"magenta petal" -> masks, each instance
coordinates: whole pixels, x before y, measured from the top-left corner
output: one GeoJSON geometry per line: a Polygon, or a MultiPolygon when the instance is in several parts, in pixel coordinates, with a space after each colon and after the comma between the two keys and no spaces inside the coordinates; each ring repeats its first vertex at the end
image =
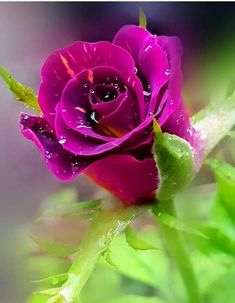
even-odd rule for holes
{"type": "Polygon", "coordinates": [[[141,162],[134,157],[129,155],[122,154],[120,155],[113,155],[97,161],[88,168],[85,173],[98,184],[111,192],[121,200],[124,204],[129,205],[152,202],[154,198],[154,191],[157,187],[158,183],[158,178],[156,166],[153,158],[147,158],[141,162]]]}
{"type": "Polygon", "coordinates": [[[53,125],[54,121],[55,107],[60,99],[63,90],[68,81],[77,74],[83,70],[93,68],[96,66],[107,66],[116,68],[119,72],[127,78],[133,74],[134,70],[134,62],[130,55],[123,49],[108,42],[103,41],[95,43],[78,42],[61,49],[57,50],[50,55],[45,62],[41,70],[42,82],[39,91],[38,97],[40,106],[47,120],[53,125]]]}
{"type": "Polygon", "coordinates": [[[30,116],[26,114],[22,114],[20,123],[22,128],[22,133],[24,137],[34,142],[41,153],[44,161],[51,172],[59,179],[65,181],[71,180],[81,174],[82,171],[94,160],[80,157],[72,154],[64,150],[62,146],[58,141],[54,134],[54,131],[50,127],[46,121],[46,120],[40,117],[30,116]]]}
{"type": "Polygon", "coordinates": [[[96,155],[100,153],[102,153],[112,148],[116,147],[116,145],[108,145],[108,143],[104,143],[98,139],[90,138],[73,130],[66,125],[63,118],[60,104],[58,104],[56,108],[56,113],[55,128],[58,139],[59,137],[59,142],[63,145],[64,149],[68,150],[70,152],[75,154],[87,156],[96,155]]]}
{"type": "Polygon", "coordinates": [[[166,53],[170,64],[168,86],[168,97],[164,105],[164,108],[160,116],[159,121],[163,131],[174,134],[187,140],[191,142],[192,131],[189,116],[185,108],[183,99],[181,95],[182,85],[181,59],[182,51],[182,47],[180,41],[177,37],[169,37],[161,36],[158,38],[158,42],[166,53]]]}

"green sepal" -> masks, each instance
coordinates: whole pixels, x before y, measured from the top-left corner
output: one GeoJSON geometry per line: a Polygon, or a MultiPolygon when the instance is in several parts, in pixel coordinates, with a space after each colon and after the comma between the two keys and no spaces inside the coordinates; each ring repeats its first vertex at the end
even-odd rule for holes
{"type": "Polygon", "coordinates": [[[38,113],[41,113],[40,108],[38,104],[38,100],[37,97],[32,88],[26,86],[19,82],[15,80],[11,74],[4,68],[0,66],[0,75],[7,85],[9,89],[15,96],[17,101],[22,102],[23,102],[25,106],[34,110],[38,113]]]}
{"type": "Polygon", "coordinates": [[[139,11],[139,27],[141,27],[145,29],[146,29],[147,25],[147,19],[145,14],[142,8],[140,8],[139,11]]]}
{"type": "Polygon", "coordinates": [[[189,184],[192,180],[194,176],[196,171],[194,162],[193,157],[193,152],[192,148],[188,142],[181,138],[177,136],[166,133],[162,133],[160,128],[156,120],[154,120],[154,132],[155,136],[154,141],[154,156],[156,164],[158,169],[159,177],[159,186],[156,193],[156,198],[159,200],[167,200],[173,197],[176,193],[180,191],[189,184]]]}

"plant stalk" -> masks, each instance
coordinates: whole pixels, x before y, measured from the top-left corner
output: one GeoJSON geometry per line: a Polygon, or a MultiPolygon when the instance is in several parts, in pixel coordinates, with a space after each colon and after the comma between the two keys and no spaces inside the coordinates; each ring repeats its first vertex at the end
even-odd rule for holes
{"type": "Polygon", "coordinates": [[[143,209],[139,207],[125,207],[121,208],[108,210],[102,210],[92,224],[87,234],[84,238],[80,245],[79,251],[76,254],[68,274],[68,278],[61,288],[58,294],[46,302],[48,303],[78,303],[80,294],[88,279],[92,273],[95,265],[97,262],[100,256],[108,247],[114,238],[124,230],[128,225],[143,209]]]}
{"type": "Polygon", "coordinates": [[[158,202],[157,207],[153,207],[153,211],[156,217],[156,219],[160,227],[160,231],[162,235],[162,237],[173,263],[180,274],[186,290],[188,297],[188,303],[202,303],[202,299],[200,293],[198,284],[189,255],[185,246],[184,240],[181,234],[177,230],[166,225],[160,222],[157,218],[162,212],[166,212],[172,215],[174,214],[174,204],[172,200],[167,200],[158,202]]]}

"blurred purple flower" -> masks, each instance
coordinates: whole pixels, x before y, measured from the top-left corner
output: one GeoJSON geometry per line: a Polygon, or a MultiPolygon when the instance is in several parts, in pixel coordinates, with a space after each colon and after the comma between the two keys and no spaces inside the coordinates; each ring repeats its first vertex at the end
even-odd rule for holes
{"type": "Polygon", "coordinates": [[[181,95],[181,45],[178,38],[152,35],[145,29],[131,25],[123,27],[117,34],[112,43],[102,41],[97,43],[77,42],[62,49],[57,50],[48,57],[42,68],[41,75],[42,80],[38,97],[43,116],[39,117],[23,114],[21,118],[22,132],[25,137],[33,141],[39,149],[48,167],[56,177],[67,182],[84,172],[97,183],[110,191],[126,204],[136,204],[146,202],[152,199],[159,182],[156,166],[151,152],[153,141],[152,119],[156,118],[163,132],[174,134],[185,139],[191,143],[191,137],[192,131],[189,118],[186,113],[181,95]]]}

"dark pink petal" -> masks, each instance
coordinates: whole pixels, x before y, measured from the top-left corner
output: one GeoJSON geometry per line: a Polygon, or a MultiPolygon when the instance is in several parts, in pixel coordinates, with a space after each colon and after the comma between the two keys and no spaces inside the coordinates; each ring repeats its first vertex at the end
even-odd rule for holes
{"type": "Polygon", "coordinates": [[[39,104],[47,120],[53,125],[54,121],[55,107],[59,101],[63,90],[68,81],[77,74],[83,70],[93,68],[96,66],[107,66],[116,68],[119,72],[127,78],[133,74],[134,70],[134,62],[130,55],[123,49],[108,42],[103,41],[95,43],[78,42],[61,49],[55,51],[48,57],[42,68],[41,72],[42,82],[39,91],[39,104]]]}
{"type": "Polygon", "coordinates": [[[20,123],[22,128],[22,133],[24,137],[34,142],[37,147],[42,155],[42,157],[50,171],[59,179],[65,181],[71,180],[81,174],[81,173],[88,165],[95,160],[76,156],[64,150],[61,144],[60,144],[55,136],[54,131],[50,127],[44,118],[32,116],[26,114],[22,114],[20,123]]]}
{"type": "Polygon", "coordinates": [[[154,192],[158,184],[158,178],[156,166],[153,158],[147,158],[142,161],[137,160],[135,157],[123,154],[109,156],[97,161],[88,168],[85,172],[89,177],[98,184],[111,192],[125,204],[129,205],[152,202],[154,198],[154,192]]]}
{"type": "Polygon", "coordinates": [[[140,27],[132,25],[127,25],[120,29],[114,38],[113,43],[122,47],[130,53],[134,60],[138,70],[137,75],[139,76],[143,83],[146,94],[150,94],[152,95],[145,99],[150,100],[148,111],[151,113],[155,112],[156,108],[158,104],[156,104],[158,94],[162,86],[168,81],[169,65],[166,55],[161,47],[158,43],[158,39],[156,35],[152,35],[146,30],[140,27]]]}
{"type": "Polygon", "coordinates": [[[181,95],[182,87],[181,57],[182,53],[182,47],[180,41],[177,37],[171,37],[161,36],[158,38],[158,42],[166,53],[170,64],[168,86],[168,97],[164,104],[164,108],[160,116],[158,121],[161,126],[163,131],[171,133],[183,138],[191,142],[192,132],[192,128],[189,117],[184,105],[184,101],[181,95]]]}

